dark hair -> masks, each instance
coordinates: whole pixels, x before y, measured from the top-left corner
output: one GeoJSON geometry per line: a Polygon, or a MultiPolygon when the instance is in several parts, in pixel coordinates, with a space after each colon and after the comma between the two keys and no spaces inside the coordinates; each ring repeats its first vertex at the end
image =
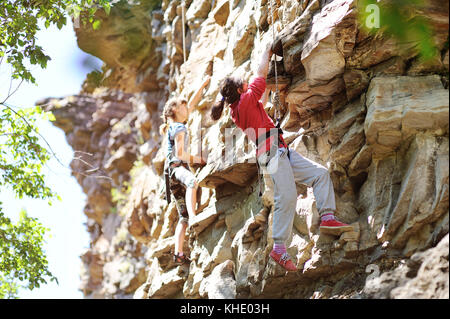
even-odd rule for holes
{"type": "Polygon", "coordinates": [[[231,77],[227,77],[223,82],[220,89],[220,92],[223,98],[213,106],[211,110],[211,118],[214,120],[218,120],[221,116],[225,103],[232,104],[240,99],[240,94],[238,91],[238,89],[243,87],[244,82],[242,79],[231,77]]]}
{"type": "Polygon", "coordinates": [[[174,110],[178,104],[176,99],[170,99],[166,104],[163,111],[164,122],[167,123],[168,119],[169,118],[173,118],[175,114],[174,110]]]}

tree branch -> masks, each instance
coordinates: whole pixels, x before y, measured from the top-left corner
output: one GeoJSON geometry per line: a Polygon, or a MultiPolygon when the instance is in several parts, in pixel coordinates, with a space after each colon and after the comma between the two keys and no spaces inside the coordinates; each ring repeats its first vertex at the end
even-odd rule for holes
{"type": "Polygon", "coordinates": [[[5,105],[6,107],[6,104],[5,104],[8,99],[14,94],[15,94],[21,85],[23,83],[24,79],[21,80],[19,84],[13,92],[11,94],[11,91],[13,79],[11,79],[7,97],[1,102],[0,103],[1,105],[5,105]]]}
{"type": "MultiPolygon", "coordinates": [[[[53,149],[45,138],[44,136],[35,130],[35,128],[27,121],[28,120],[12,108],[12,106],[7,104],[3,102],[0,102],[0,105],[2,105],[9,109],[15,114],[21,118],[26,124],[28,126],[37,134],[42,138],[48,147],[51,153],[51,154],[57,161],[61,166],[66,167],[61,161],[56,154],[53,149]]],[[[102,178],[112,180],[110,177],[102,175],[94,176],[87,175],[83,172],[79,171],[71,170],[75,173],[81,174],[82,176],[89,177],[102,178]]],[[[79,160],[83,163],[90,167],[92,169],[85,171],[87,172],[99,170],[98,166],[97,168],[83,160],[79,157],[77,157],[73,159],[75,160],[79,160]]],[[[42,164],[48,167],[45,163],[44,164],[40,158],[39,158],[42,164]]],[[[93,155],[85,152],[82,152],[83,153],[87,154],[92,156],[93,155]]],[[[77,152],[81,152],[82,151],[75,151],[77,152]]]]}

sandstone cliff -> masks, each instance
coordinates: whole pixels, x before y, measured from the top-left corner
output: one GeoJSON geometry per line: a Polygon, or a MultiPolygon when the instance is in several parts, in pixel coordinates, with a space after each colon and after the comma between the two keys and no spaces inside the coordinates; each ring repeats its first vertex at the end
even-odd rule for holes
{"type": "MultiPolygon", "coordinates": [[[[425,64],[418,59],[415,42],[398,44],[395,40],[380,34],[370,35],[363,31],[357,20],[355,0],[273,0],[275,15],[271,18],[268,0],[242,1],[186,0],[185,21],[186,63],[183,58],[181,1],[165,0],[160,4],[150,1],[121,1],[114,5],[109,16],[100,13],[101,27],[96,32],[85,26],[76,30],[79,47],[105,61],[101,73],[90,74],[78,95],[46,100],[57,119],[56,125],[65,131],[68,142],[76,152],[71,168],[88,199],[84,210],[92,245],[82,257],[81,290],[89,298],[448,298],[449,139],[448,44],[448,1],[432,1],[414,14],[428,17],[440,55],[425,64]],[[253,145],[241,136],[236,139],[236,161],[225,161],[225,128],[234,128],[228,112],[217,122],[210,121],[209,111],[218,94],[220,80],[231,73],[250,79],[267,44],[272,42],[274,32],[276,38],[282,121],[285,137],[291,148],[329,168],[336,192],[339,219],[354,226],[354,230],[337,237],[320,234],[318,228],[319,219],[312,190],[297,184],[298,198],[293,233],[287,244],[299,271],[287,274],[269,259],[273,204],[271,179],[264,177],[264,193],[260,199],[253,145]],[[159,133],[161,111],[170,94],[191,96],[206,74],[212,78],[198,107],[189,119],[190,146],[194,153],[203,152],[208,159],[207,166],[193,169],[201,185],[201,209],[184,247],[193,261],[185,267],[172,264],[173,238],[177,215],[174,203],[168,205],[164,198],[163,168],[165,141],[159,133]]],[[[266,111],[273,115],[275,106],[269,101],[266,111]]]]}

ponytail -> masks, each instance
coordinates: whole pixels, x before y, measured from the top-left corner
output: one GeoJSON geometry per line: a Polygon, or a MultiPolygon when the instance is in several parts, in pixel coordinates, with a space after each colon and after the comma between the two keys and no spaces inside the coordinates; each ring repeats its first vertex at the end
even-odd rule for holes
{"type": "Polygon", "coordinates": [[[221,117],[225,103],[225,98],[223,97],[220,101],[214,104],[211,110],[211,118],[215,121],[216,121],[221,117]]]}
{"type": "Polygon", "coordinates": [[[221,86],[220,92],[222,96],[221,101],[215,103],[211,110],[211,118],[216,121],[221,117],[225,103],[232,104],[240,99],[240,95],[238,89],[243,87],[244,82],[240,79],[232,77],[227,77],[224,81],[221,86]]]}
{"type": "Polygon", "coordinates": [[[160,125],[159,129],[160,135],[165,135],[167,132],[169,125],[166,121],[164,123],[160,125]]]}

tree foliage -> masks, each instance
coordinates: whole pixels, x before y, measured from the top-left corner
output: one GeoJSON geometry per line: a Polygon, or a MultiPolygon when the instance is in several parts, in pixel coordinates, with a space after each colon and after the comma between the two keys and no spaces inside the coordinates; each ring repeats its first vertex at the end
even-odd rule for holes
{"type": "Polygon", "coordinates": [[[91,23],[98,28],[98,23],[94,17],[95,11],[100,7],[104,8],[109,14],[110,6],[110,2],[105,0],[4,0],[0,2],[0,58],[6,57],[6,62],[10,64],[13,68],[13,73],[12,75],[14,79],[22,79],[35,83],[35,79],[29,69],[26,62],[45,68],[50,58],[36,42],[36,33],[40,30],[38,22],[42,21],[46,29],[51,25],[56,25],[60,30],[67,22],[67,15],[76,19],[81,18],[83,23],[91,23]]]}
{"type": "Polygon", "coordinates": [[[31,289],[47,282],[46,278],[57,282],[57,280],[48,269],[48,262],[42,247],[44,242],[44,235],[48,230],[41,225],[37,219],[29,217],[23,209],[20,214],[20,218],[17,224],[13,224],[10,219],[6,217],[0,211],[0,250],[2,253],[0,260],[0,298],[15,298],[19,287],[17,280],[25,283],[25,287],[31,289]]]}
{"type": "Polygon", "coordinates": [[[4,107],[0,112],[0,189],[10,186],[19,199],[26,197],[43,199],[55,197],[55,194],[45,184],[42,172],[43,165],[50,159],[49,151],[39,144],[38,129],[35,124],[39,115],[42,118],[53,119],[53,114],[42,112],[41,108],[37,107],[29,109],[20,109],[16,111],[11,107],[4,107]]]}
{"type": "MultiPolygon", "coordinates": [[[[94,29],[100,27],[94,16],[99,7],[109,13],[111,1],[105,0],[1,0],[0,5],[0,65],[5,62],[12,67],[12,80],[36,83],[30,69],[34,64],[44,69],[51,59],[37,43],[36,36],[42,25],[47,28],[55,24],[60,30],[67,22],[67,16],[73,17],[85,24],[90,23],[94,29]]],[[[42,169],[53,154],[50,146],[46,147],[42,146],[43,142],[36,123],[37,119],[53,120],[52,114],[44,112],[40,107],[26,108],[10,105],[6,102],[16,90],[11,91],[11,86],[6,97],[0,97],[0,192],[8,187],[19,198],[47,199],[51,206],[51,200],[59,197],[46,184],[42,169]]],[[[50,280],[57,280],[48,269],[48,264],[43,247],[46,230],[37,219],[28,217],[25,211],[20,212],[20,221],[15,225],[4,213],[0,201],[0,298],[15,298],[22,283],[30,290],[50,280]]]]}

